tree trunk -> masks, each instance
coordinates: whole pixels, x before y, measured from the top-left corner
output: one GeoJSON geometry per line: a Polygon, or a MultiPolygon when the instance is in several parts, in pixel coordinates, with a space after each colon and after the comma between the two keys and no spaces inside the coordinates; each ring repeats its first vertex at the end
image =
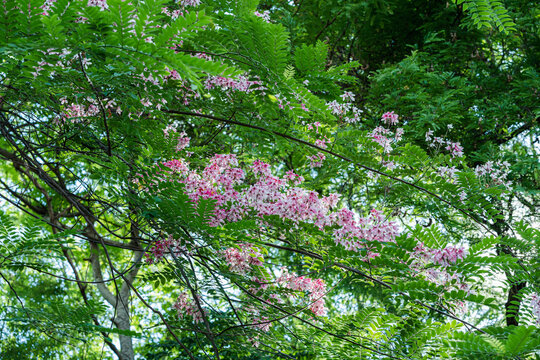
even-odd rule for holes
{"type": "MultiPolygon", "coordinates": [[[[119,330],[125,330],[129,331],[131,323],[130,318],[130,290],[133,282],[140,267],[139,265],[143,255],[143,251],[135,251],[135,256],[133,269],[126,275],[122,276],[122,285],[116,295],[111,292],[103,281],[100,259],[99,258],[99,248],[97,244],[91,241],[91,249],[92,253],[90,258],[95,282],[100,294],[114,309],[116,315],[113,322],[119,330]]],[[[134,360],[134,355],[132,337],[128,335],[119,334],[121,356],[119,360],[134,360]]]]}
{"type": "MultiPolygon", "coordinates": [[[[130,330],[130,325],[129,300],[129,290],[127,295],[127,297],[120,296],[118,305],[116,309],[117,314],[115,318],[115,324],[119,330],[130,330]]],[[[131,336],[119,334],[119,338],[121,351],[122,360],[134,360],[134,353],[132,340],[131,336]]]]}

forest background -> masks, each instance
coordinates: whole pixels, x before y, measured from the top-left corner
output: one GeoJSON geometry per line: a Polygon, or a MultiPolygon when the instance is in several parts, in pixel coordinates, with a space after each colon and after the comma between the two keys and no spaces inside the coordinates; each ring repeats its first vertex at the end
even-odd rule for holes
{"type": "Polygon", "coordinates": [[[540,9],[536,1],[455,0],[281,1],[228,0],[4,0],[0,5],[0,359],[469,359],[540,359],[540,244],[538,210],[539,167],[538,156],[540,9]]]}

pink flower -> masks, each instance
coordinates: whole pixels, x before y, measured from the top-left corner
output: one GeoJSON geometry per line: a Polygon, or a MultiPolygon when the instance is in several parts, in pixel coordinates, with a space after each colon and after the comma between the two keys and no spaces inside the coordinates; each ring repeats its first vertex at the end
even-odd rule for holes
{"type": "Polygon", "coordinates": [[[164,162],[163,165],[168,167],[173,171],[185,174],[189,172],[187,165],[184,161],[180,159],[180,160],[175,159],[167,162],[164,162]]]}
{"type": "Polygon", "coordinates": [[[330,141],[318,139],[315,141],[315,145],[323,149],[326,149],[327,147],[326,143],[330,141]]]}
{"type": "Polygon", "coordinates": [[[398,115],[396,114],[392,111],[393,112],[387,112],[382,115],[382,120],[385,124],[390,125],[396,125],[398,122],[398,115]]]}
{"type": "Polygon", "coordinates": [[[540,325],[540,295],[536,293],[533,293],[531,299],[531,303],[532,311],[533,315],[537,318],[535,320],[537,325],[540,325]]]}
{"type": "Polygon", "coordinates": [[[509,174],[508,170],[510,163],[497,161],[498,162],[489,161],[482,165],[478,165],[474,170],[477,177],[481,178],[494,185],[503,185],[509,188],[511,186],[511,182],[506,180],[509,174]]]}
{"type": "Polygon", "coordinates": [[[189,6],[196,6],[200,5],[201,1],[199,0],[181,0],[180,2],[184,7],[189,6]]]}
{"type": "Polygon", "coordinates": [[[237,273],[241,274],[245,274],[251,271],[252,266],[263,266],[263,255],[259,252],[257,248],[252,245],[248,244],[239,244],[240,249],[236,248],[230,248],[226,249],[223,253],[230,270],[237,273]]]}
{"type": "Polygon", "coordinates": [[[326,158],[325,154],[321,152],[318,152],[316,155],[308,156],[308,158],[310,161],[310,167],[313,168],[322,167],[323,163],[323,162],[326,158]]]}
{"type": "Polygon", "coordinates": [[[169,138],[169,134],[170,132],[175,133],[177,132],[176,127],[172,126],[173,125],[168,125],[163,131],[165,138],[169,138]]]}
{"type": "Polygon", "coordinates": [[[240,75],[236,79],[223,77],[219,76],[210,76],[206,79],[205,84],[205,88],[209,90],[213,89],[217,87],[224,91],[237,91],[241,92],[250,93],[256,90],[263,90],[262,82],[258,80],[249,80],[246,76],[240,75]]]}
{"type": "Polygon", "coordinates": [[[346,91],[339,97],[341,97],[343,101],[350,100],[348,101],[354,102],[355,98],[355,96],[352,92],[346,91]]]}
{"type": "Polygon", "coordinates": [[[383,147],[383,152],[390,153],[393,149],[391,145],[392,141],[393,140],[386,135],[392,134],[391,133],[391,131],[387,129],[380,126],[377,126],[371,133],[367,134],[373,139],[371,140],[377,143],[381,146],[383,147]]]}
{"type": "MultiPolygon", "coordinates": [[[[191,316],[194,322],[198,323],[202,322],[204,318],[203,314],[197,306],[194,300],[189,297],[187,293],[183,292],[179,296],[173,306],[177,311],[180,318],[182,318],[186,315],[191,316]]],[[[202,310],[206,313],[204,309],[202,310]]]]}
{"type": "Polygon", "coordinates": [[[99,7],[101,11],[108,9],[107,1],[105,0],[88,0],[88,2],[87,6],[92,7],[92,6],[97,7],[99,7]]]}
{"type": "Polygon", "coordinates": [[[251,167],[255,175],[260,174],[266,177],[266,176],[270,176],[270,165],[259,160],[255,160],[252,166],[251,167]]]}
{"type": "Polygon", "coordinates": [[[41,5],[41,9],[43,9],[43,15],[47,16],[49,15],[48,11],[49,11],[56,1],[57,0],[45,0],[42,6],[41,5]]]}
{"type": "MultiPolygon", "coordinates": [[[[396,223],[386,220],[381,211],[372,210],[369,216],[357,219],[355,214],[347,209],[334,209],[339,201],[339,195],[333,194],[323,198],[316,192],[298,187],[305,179],[292,171],[288,171],[282,178],[271,175],[270,165],[258,160],[254,162],[250,170],[257,180],[249,185],[245,181],[246,176],[243,170],[237,167],[238,161],[233,154],[216,154],[205,168],[201,171],[192,170],[182,159],[166,161],[162,164],[171,169],[170,173],[160,174],[166,176],[157,181],[176,181],[185,185],[185,191],[196,207],[200,199],[211,199],[216,201],[213,216],[210,220],[210,226],[219,226],[227,222],[236,222],[248,216],[255,216],[262,219],[266,216],[278,216],[295,224],[303,222],[313,224],[322,230],[332,227],[335,242],[352,251],[358,251],[365,248],[366,241],[393,242],[399,231],[396,223]]],[[[230,256],[243,255],[230,252],[230,256]]]]}
{"type": "Polygon", "coordinates": [[[447,246],[446,248],[441,250],[435,249],[426,248],[423,243],[419,243],[414,250],[414,256],[422,259],[425,261],[430,262],[434,264],[438,264],[445,267],[451,264],[455,263],[459,260],[463,260],[467,254],[467,251],[462,247],[447,246]]]}
{"type": "Polygon", "coordinates": [[[284,288],[296,291],[303,291],[309,293],[309,298],[312,303],[310,304],[309,308],[316,316],[323,316],[326,314],[326,310],[323,297],[326,295],[326,285],[322,279],[313,279],[302,276],[298,277],[295,273],[289,273],[286,268],[282,268],[283,272],[276,282],[284,288]]]}
{"type": "Polygon", "coordinates": [[[262,12],[255,11],[254,14],[255,16],[260,17],[265,21],[268,23],[270,23],[270,12],[267,10],[266,10],[261,13],[262,12]]]}
{"type": "Polygon", "coordinates": [[[190,139],[185,132],[183,132],[179,134],[178,141],[176,148],[176,150],[177,152],[182,150],[189,146],[190,140],[190,139]]]}
{"type": "Polygon", "coordinates": [[[462,157],[463,155],[463,148],[460,144],[459,142],[447,142],[448,145],[447,145],[445,149],[449,151],[454,158],[457,157],[462,157]]]}
{"type": "Polygon", "coordinates": [[[151,264],[159,262],[164,256],[165,254],[169,252],[169,248],[173,245],[174,240],[171,234],[165,239],[161,239],[155,242],[153,246],[150,249],[150,253],[145,253],[147,263],[151,264]]]}

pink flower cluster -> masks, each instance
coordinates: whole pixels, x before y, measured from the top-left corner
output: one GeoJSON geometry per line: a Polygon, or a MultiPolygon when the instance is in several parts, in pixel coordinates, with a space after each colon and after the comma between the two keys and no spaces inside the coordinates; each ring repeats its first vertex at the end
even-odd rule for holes
{"type": "Polygon", "coordinates": [[[393,143],[393,139],[387,135],[392,135],[392,131],[388,129],[378,126],[369,133],[369,135],[372,139],[372,140],[378,144],[383,148],[383,152],[388,153],[390,153],[393,149],[391,145],[393,143]]]}
{"type": "MultiPolygon", "coordinates": [[[[382,147],[384,153],[390,153],[393,149],[392,144],[400,141],[405,131],[401,128],[397,128],[395,131],[379,126],[374,129],[367,135],[371,137],[371,139],[382,147]]],[[[396,125],[398,122],[398,115],[393,112],[387,112],[383,114],[382,119],[383,122],[388,125],[396,125]]]]}
{"type": "Polygon", "coordinates": [[[303,291],[308,293],[311,304],[308,308],[317,316],[323,316],[326,314],[326,310],[324,302],[324,298],[326,291],[326,285],[322,279],[313,279],[302,276],[298,276],[294,273],[289,273],[286,269],[282,268],[283,274],[276,280],[283,288],[298,291],[303,291]]]}
{"type": "Polygon", "coordinates": [[[326,149],[327,147],[326,143],[331,141],[329,141],[325,139],[318,139],[315,141],[315,145],[323,149],[326,149]]]}
{"type": "Polygon", "coordinates": [[[354,102],[355,98],[355,97],[354,93],[347,91],[346,91],[339,97],[341,97],[343,101],[345,101],[349,100],[350,102],[354,102]]]}
{"type": "Polygon", "coordinates": [[[298,185],[304,182],[304,177],[299,175],[295,173],[291,170],[288,170],[283,178],[291,182],[295,185],[298,185]]]}
{"type": "Polygon", "coordinates": [[[98,7],[103,11],[109,8],[106,0],[88,0],[88,5],[86,6],[93,7],[91,6],[98,7]]]}
{"type": "MultiPolygon", "coordinates": [[[[269,301],[274,301],[278,303],[283,303],[282,295],[271,291],[277,290],[276,284],[283,288],[295,291],[299,291],[308,292],[310,301],[309,309],[317,316],[325,315],[326,311],[323,298],[325,295],[325,282],[321,279],[313,279],[288,272],[286,268],[282,268],[282,273],[277,279],[275,284],[254,276],[250,279],[257,285],[255,287],[251,287],[249,291],[256,294],[262,291],[264,296],[268,297],[269,301]]],[[[228,248],[223,253],[226,261],[232,271],[244,275],[250,272],[253,266],[261,267],[264,265],[262,256],[257,248],[250,244],[240,244],[240,249],[234,248],[228,248]]],[[[259,310],[255,308],[250,307],[246,309],[252,314],[257,315],[253,319],[255,326],[263,331],[268,331],[270,327],[271,323],[257,324],[259,322],[268,320],[268,317],[259,317],[259,310]]],[[[264,272],[270,277],[264,268],[260,270],[264,272]]]]}
{"type": "Polygon", "coordinates": [[[43,11],[42,15],[48,16],[49,14],[48,12],[52,7],[56,1],[57,0],[45,0],[41,8],[43,11]]]}
{"type": "Polygon", "coordinates": [[[474,170],[476,175],[481,178],[489,179],[491,184],[496,185],[503,185],[508,188],[511,186],[511,182],[506,180],[509,174],[508,170],[510,166],[509,162],[504,161],[504,162],[499,161],[495,162],[489,161],[482,165],[478,165],[474,170]]]}
{"type": "Polygon", "coordinates": [[[439,166],[437,169],[437,173],[442,177],[447,179],[450,183],[454,183],[455,179],[456,181],[458,169],[454,166],[451,167],[447,166],[439,166]]]}
{"type": "Polygon", "coordinates": [[[146,263],[151,264],[157,263],[160,261],[168,254],[172,252],[175,256],[179,256],[183,253],[188,252],[187,248],[180,243],[179,240],[175,240],[172,235],[169,235],[165,238],[159,239],[152,245],[147,253],[145,253],[146,263]]]}
{"type": "Polygon", "coordinates": [[[341,97],[343,101],[350,100],[346,102],[340,103],[335,100],[327,103],[326,105],[330,111],[340,119],[347,123],[355,123],[361,120],[360,116],[363,111],[358,108],[353,104],[354,98],[354,94],[350,92],[345,92],[341,97]]]}
{"type": "Polygon", "coordinates": [[[185,132],[181,132],[178,137],[178,143],[177,141],[176,151],[180,151],[184,149],[189,146],[190,142],[190,139],[185,132]]]}
{"type": "Polygon", "coordinates": [[[64,109],[64,116],[69,119],[73,122],[79,122],[82,118],[95,116],[99,114],[99,107],[95,104],[91,104],[86,108],[85,105],[81,105],[73,103],[69,105],[64,109]]]}
{"type": "MultiPolygon", "coordinates": [[[[106,0],[88,0],[87,6],[92,7],[99,7],[101,11],[105,10],[109,8],[106,0]]],[[[49,11],[54,3],[57,1],[55,0],[45,0],[43,6],[42,4],[41,9],[43,9],[43,15],[47,16],[49,11]]]]}
{"type": "Polygon", "coordinates": [[[171,234],[165,239],[161,239],[157,240],[154,244],[149,250],[149,252],[145,253],[146,261],[147,263],[151,264],[159,262],[165,255],[165,254],[169,252],[169,248],[174,245],[174,240],[171,234]]]}
{"type": "Polygon", "coordinates": [[[415,247],[413,256],[418,259],[422,259],[424,262],[429,263],[437,264],[444,267],[455,263],[459,260],[462,260],[466,257],[467,253],[466,249],[462,247],[452,246],[448,246],[444,249],[441,250],[437,249],[432,249],[427,247],[421,242],[415,247]]]}
{"type": "MultiPolygon", "coordinates": [[[[168,161],[162,164],[172,171],[159,174],[161,181],[175,181],[184,184],[186,192],[196,206],[201,199],[212,199],[217,203],[211,225],[218,226],[226,222],[232,222],[254,217],[261,220],[261,225],[267,225],[262,218],[268,215],[276,215],[297,225],[302,222],[313,223],[321,229],[333,228],[335,241],[353,250],[364,249],[367,241],[393,241],[398,231],[395,223],[387,222],[381,212],[373,210],[368,218],[359,218],[352,212],[346,209],[334,210],[339,200],[339,195],[333,193],[323,198],[316,192],[297,187],[304,179],[290,170],[282,177],[273,176],[270,165],[257,159],[248,170],[255,180],[247,184],[244,170],[238,168],[238,160],[234,154],[216,154],[205,168],[199,171],[190,169],[188,163],[181,159],[168,161]]],[[[284,270],[274,285],[264,278],[260,279],[250,274],[256,267],[268,275],[260,250],[255,245],[243,243],[236,247],[227,248],[221,253],[231,271],[243,275],[249,275],[255,284],[250,290],[272,301],[283,302],[282,295],[275,291],[280,288],[300,292],[306,292],[310,302],[309,308],[313,314],[320,316],[326,313],[324,301],[325,286],[324,280],[295,275],[284,270]]],[[[180,315],[187,314],[193,316],[195,322],[203,318],[186,294],[181,294],[175,305],[180,315]]],[[[267,332],[271,324],[265,322],[269,318],[256,311],[253,315],[254,327],[267,332]]],[[[152,249],[157,259],[163,258],[170,239],[166,243],[159,243],[152,249]]],[[[368,257],[372,258],[379,254],[370,253],[368,257]]]]}
{"type": "Polygon", "coordinates": [[[536,293],[533,293],[531,299],[532,314],[536,317],[535,321],[537,325],[540,325],[540,295],[536,293]]]}
{"type": "Polygon", "coordinates": [[[460,247],[448,246],[443,250],[427,248],[423,243],[419,243],[415,248],[412,254],[413,261],[410,267],[417,275],[421,274],[425,276],[426,280],[435,284],[443,286],[448,290],[456,289],[465,291],[469,294],[470,290],[469,285],[463,281],[461,273],[455,272],[449,272],[448,265],[456,263],[459,260],[463,260],[468,252],[465,249],[460,247]],[[433,267],[433,265],[438,265],[441,267],[433,267]]]}
{"type": "Polygon", "coordinates": [[[270,23],[270,12],[267,10],[266,10],[261,13],[262,12],[256,11],[255,10],[254,15],[261,18],[268,23],[270,23]]]}
{"type": "Polygon", "coordinates": [[[356,219],[355,213],[345,208],[338,210],[335,223],[339,226],[334,232],[337,241],[348,250],[354,251],[358,251],[362,249],[367,249],[368,253],[367,257],[372,258],[376,257],[380,254],[374,253],[369,250],[369,245],[358,239],[363,239],[369,242],[394,242],[399,232],[398,225],[394,222],[386,220],[381,211],[374,209],[371,210],[369,216],[356,219]]]}
{"type": "Polygon", "coordinates": [[[187,293],[183,292],[182,291],[173,306],[177,310],[179,318],[183,318],[185,315],[192,316],[194,323],[199,323],[203,321],[203,314],[197,306],[194,300],[189,297],[187,293]]]}
{"type": "Polygon", "coordinates": [[[246,76],[240,75],[236,79],[223,77],[219,76],[210,76],[206,79],[205,84],[206,89],[210,90],[216,87],[226,91],[229,90],[244,92],[249,93],[255,90],[265,90],[265,88],[260,80],[249,80],[246,76]]]}
{"type": "Polygon", "coordinates": [[[256,247],[250,244],[239,244],[239,249],[233,247],[226,249],[223,253],[230,270],[236,273],[241,274],[245,274],[251,271],[252,266],[259,266],[259,267],[263,265],[263,256],[256,247]]]}
{"type": "Polygon", "coordinates": [[[177,129],[175,126],[169,125],[164,129],[163,128],[164,137],[167,139],[171,138],[174,135],[172,134],[176,135],[177,140],[176,151],[181,151],[188,147],[190,143],[190,139],[184,131],[178,134],[177,133],[177,129]]]}
{"type": "MultiPolygon", "coordinates": [[[[59,118],[54,121],[57,123],[62,123],[68,120],[73,123],[77,123],[82,121],[86,118],[98,116],[101,116],[99,104],[97,100],[89,97],[86,98],[88,105],[73,103],[67,105],[68,101],[65,97],[60,99],[61,104],[65,105],[64,109],[59,118]]],[[[122,112],[114,100],[102,99],[102,104],[107,116],[111,116],[112,110],[118,114],[122,112]]]]}
{"type": "Polygon", "coordinates": [[[382,121],[387,125],[395,125],[399,122],[398,119],[398,115],[396,114],[392,111],[393,112],[387,112],[382,115],[382,121]]]}
{"type": "Polygon", "coordinates": [[[179,16],[183,16],[183,11],[179,9],[171,11],[166,7],[163,7],[162,9],[162,13],[168,16],[173,20],[177,19],[179,16]]]}
{"type": "Polygon", "coordinates": [[[195,6],[193,7],[200,5],[201,1],[199,0],[181,0],[180,2],[184,7],[189,6],[195,6]]]}
{"type": "Polygon", "coordinates": [[[335,228],[333,233],[335,242],[342,245],[349,250],[356,251],[366,248],[366,241],[393,242],[398,233],[398,228],[395,223],[386,221],[381,212],[373,210],[367,218],[359,218],[351,211],[346,209],[332,210],[337,204],[339,197],[336,193],[322,198],[318,193],[297,186],[304,179],[290,171],[283,178],[271,175],[270,165],[260,161],[255,161],[250,170],[257,180],[253,183],[245,183],[245,171],[237,167],[238,161],[234,154],[216,154],[202,171],[190,170],[188,165],[182,160],[172,160],[162,164],[174,171],[175,176],[169,176],[169,181],[177,181],[184,184],[186,193],[196,206],[201,199],[210,199],[215,201],[214,217],[209,221],[211,226],[219,226],[227,222],[235,222],[245,218],[261,218],[273,215],[297,225],[302,222],[314,224],[322,230],[326,228],[335,228]]]}
{"type": "Polygon", "coordinates": [[[433,130],[429,130],[425,135],[426,142],[428,142],[430,147],[434,147],[438,148],[444,146],[445,150],[449,151],[453,158],[460,157],[464,156],[463,148],[459,142],[453,142],[442,137],[433,137],[433,130]]]}
{"type": "Polygon", "coordinates": [[[316,153],[318,154],[307,156],[307,157],[310,162],[310,168],[315,168],[322,167],[323,165],[323,163],[326,158],[325,154],[321,152],[316,153]]]}
{"type": "Polygon", "coordinates": [[[270,165],[259,160],[255,160],[252,165],[251,168],[254,175],[259,176],[271,176],[271,169],[270,165]]]}
{"type": "Polygon", "coordinates": [[[163,165],[169,168],[174,172],[180,173],[183,174],[187,174],[189,171],[188,164],[182,160],[176,159],[174,159],[163,163],[163,165]]]}

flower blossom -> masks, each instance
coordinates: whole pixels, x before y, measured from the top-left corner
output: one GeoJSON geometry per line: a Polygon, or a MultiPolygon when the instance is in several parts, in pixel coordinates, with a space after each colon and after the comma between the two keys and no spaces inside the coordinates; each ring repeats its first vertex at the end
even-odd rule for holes
{"type": "Polygon", "coordinates": [[[88,0],[88,2],[87,6],[92,7],[99,7],[101,11],[105,10],[109,8],[106,0],[88,0]]]}
{"type": "Polygon", "coordinates": [[[463,155],[463,148],[460,144],[459,142],[452,142],[448,141],[447,144],[448,145],[444,148],[447,150],[451,153],[452,157],[462,157],[463,155]]]}
{"type": "Polygon", "coordinates": [[[426,262],[430,262],[434,264],[438,264],[445,267],[451,264],[455,263],[459,260],[463,260],[467,254],[467,251],[462,247],[452,246],[448,246],[444,249],[440,250],[427,248],[423,243],[419,243],[414,250],[414,256],[421,259],[426,262]]]}
{"type": "Polygon", "coordinates": [[[338,103],[336,100],[326,103],[327,108],[335,115],[339,118],[344,120],[347,123],[355,123],[361,120],[359,115],[363,112],[352,103],[354,99],[354,93],[346,92],[341,96],[344,101],[348,98],[351,102],[338,103]]]}
{"type": "Polygon", "coordinates": [[[249,80],[246,76],[240,75],[236,79],[223,77],[219,76],[210,76],[206,79],[205,84],[206,89],[210,90],[216,87],[220,88],[223,90],[230,90],[244,92],[249,93],[255,90],[262,90],[266,89],[262,86],[262,82],[258,80],[249,80]]]}
{"type": "Polygon", "coordinates": [[[425,133],[425,139],[429,146],[437,148],[444,146],[445,150],[449,151],[453,158],[460,157],[464,156],[463,148],[459,142],[453,142],[442,137],[433,137],[434,131],[430,129],[425,133]]]}
{"type": "Polygon", "coordinates": [[[180,2],[184,7],[188,6],[192,6],[194,7],[200,5],[201,1],[199,0],[181,0],[180,2]]]}
{"type": "Polygon", "coordinates": [[[203,313],[200,310],[196,304],[195,301],[190,298],[187,293],[183,292],[182,291],[173,306],[177,310],[179,318],[183,318],[186,314],[192,317],[195,323],[199,323],[203,321],[204,317],[203,313]]]}
{"type": "Polygon", "coordinates": [[[510,166],[509,162],[504,161],[504,162],[499,161],[495,162],[489,161],[484,164],[476,166],[474,170],[475,174],[480,178],[484,178],[489,180],[495,185],[503,185],[507,187],[511,187],[511,182],[506,180],[509,174],[508,170],[510,166]]]}
{"type": "Polygon", "coordinates": [[[382,120],[385,124],[390,125],[395,125],[399,122],[398,119],[398,115],[394,113],[394,111],[390,112],[387,112],[382,115],[382,120]]]}
{"type": "Polygon", "coordinates": [[[323,163],[326,158],[325,154],[321,152],[318,152],[318,153],[314,155],[308,156],[307,157],[310,161],[310,168],[315,168],[322,167],[323,163]]]}
{"type": "Polygon", "coordinates": [[[531,300],[532,314],[536,317],[535,321],[537,325],[540,325],[540,295],[536,293],[533,293],[531,300]]]}
{"type": "Polygon", "coordinates": [[[303,291],[309,293],[309,300],[312,302],[309,308],[316,316],[323,316],[326,314],[326,310],[323,297],[324,298],[326,291],[326,285],[322,279],[313,279],[302,276],[298,276],[294,273],[289,273],[286,268],[282,268],[283,272],[277,280],[278,283],[284,288],[296,291],[303,291]]]}
{"type": "Polygon", "coordinates": [[[180,133],[178,138],[178,142],[175,149],[176,149],[177,152],[182,150],[189,146],[190,140],[190,139],[185,132],[181,132],[183,133],[180,133]]]}
{"type": "Polygon", "coordinates": [[[151,264],[159,262],[169,250],[169,247],[173,245],[174,240],[171,234],[165,239],[161,239],[155,242],[153,246],[149,250],[149,252],[145,253],[146,261],[147,263],[151,264]]]}
{"type": "Polygon", "coordinates": [[[240,249],[236,248],[230,248],[226,249],[223,253],[230,270],[239,274],[245,274],[249,272],[252,268],[252,266],[263,266],[263,257],[261,253],[253,246],[249,244],[239,244],[240,249]]]}
{"type": "Polygon", "coordinates": [[[261,18],[268,23],[270,23],[270,12],[267,10],[266,10],[262,12],[255,11],[254,14],[256,16],[261,18]]]}
{"type": "Polygon", "coordinates": [[[465,248],[454,246],[448,246],[443,250],[429,248],[420,242],[411,254],[413,261],[410,268],[417,274],[423,274],[428,281],[437,285],[443,286],[448,290],[456,289],[465,291],[469,294],[470,290],[469,285],[462,280],[462,274],[457,272],[453,272],[449,269],[449,265],[457,263],[458,260],[463,260],[468,253],[465,248]],[[439,265],[439,267],[433,267],[433,265],[439,265]]]}
{"type": "Polygon", "coordinates": [[[393,242],[399,231],[396,223],[386,220],[380,211],[373,209],[368,217],[359,218],[349,209],[335,209],[339,198],[337,194],[322,197],[316,192],[299,187],[304,178],[292,172],[287,172],[283,178],[272,175],[269,164],[256,160],[249,169],[256,177],[255,183],[245,184],[246,175],[244,171],[237,167],[238,161],[234,154],[216,154],[202,171],[191,170],[186,162],[180,159],[168,161],[162,164],[172,170],[167,179],[160,181],[176,181],[185,185],[184,190],[196,207],[200,200],[207,199],[215,201],[214,213],[208,224],[212,226],[220,226],[227,222],[235,222],[247,218],[258,218],[262,220],[265,216],[277,216],[294,224],[304,222],[313,224],[322,230],[333,227],[333,237],[335,242],[352,251],[358,251],[366,248],[366,242],[393,242]]]}
{"type": "Polygon", "coordinates": [[[348,101],[354,102],[355,98],[355,97],[354,93],[347,91],[346,91],[341,95],[340,96],[343,101],[350,100],[348,101]]]}
{"type": "Polygon", "coordinates": [[[56,1],[57,0],[45,0],[41,8],[43,11],[42,15],[48,16],[49,14],[48,12],[52,7],[56,1]]]}
{"type": "Polygon", "coordinates": [[[384,128],[380,126],[378,126],[369,133],[370,138],[371,137],[373,141],[377,143],[382,147],[383,147],[383,152],[390,153],[393,149],[391,145],[393,141],[388,135],[390,135],[393,133],[388,129],[384,128]]]}

